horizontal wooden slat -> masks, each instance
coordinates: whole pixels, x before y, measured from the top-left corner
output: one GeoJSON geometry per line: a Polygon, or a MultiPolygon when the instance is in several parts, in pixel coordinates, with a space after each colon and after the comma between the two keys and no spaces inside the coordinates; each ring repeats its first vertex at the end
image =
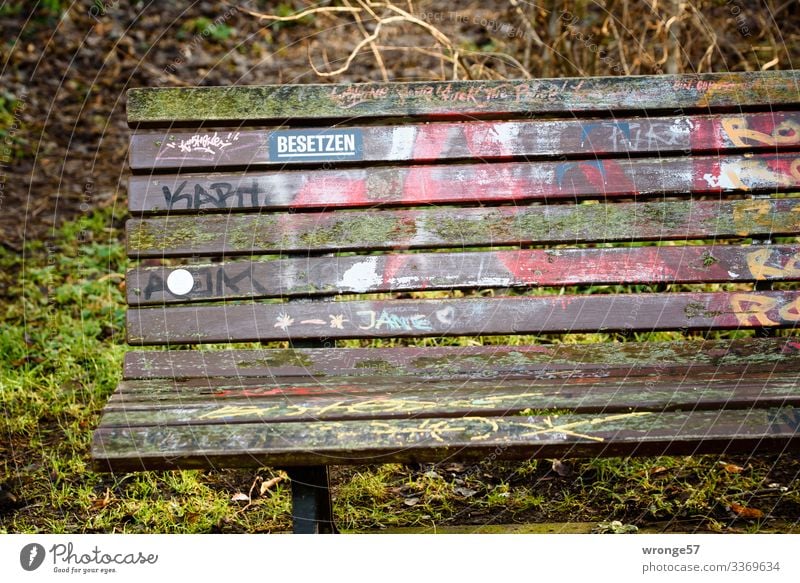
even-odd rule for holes
{"type": "MultiPolygon", "coordinates": [[[[556,410],[583,413],[600,413],[644,411],[728,409],[791,405],[800,406],[800,379],[797,375],[776,374],[758,375],[741,370],[731,378],[706,378],[702,376],[660,377],[652,379],[600,379],[584,384],[568,381],[540,381],[525,379],[427,381],[415,383],[407,378],[395,377],[327,378],[291,384],[292,394],[255,396],[252,391],[242,398],[194,397],[180,393],[116,392],[105,409],[102,424],[106,427],[127,427],[156,425],[196,425],[302,421],[306,422],[439,417],[491,416],[516,415],[527,410],[556,410]],[[313,391],[327,390],[322,394],[307,394],[303,388],[313,391]]],[[[281,382],[264,379],[263,390],[281,387],[281,382]]],[[[154,381],[125,381],[126,385],[150,383],[154,381]]]]}
{"type": "Polygon", "coordinates": [[[702,110],[761,106],[770,109],[799,102],[797,71],[761,72],[551,79],[529,80],[427,82],[391,84],[299,85],[246,86],[131,89],[127,94],[128,121],[133,126],[142,123],[161,124],[239,121],[243,122],[272,121],[295,123],[299,120],[321,120],[417,116],[428,117],[482,117],[507,114],[523,116],[533,114],[691,109],[702,110]]]}
{"type": "Polygon", "coordinates": [[[626,283],[631,284],[771,281],[800,280],[800,269],[794,266],[800,259],[800,245],[742,246],[708,245],[684,246],[597,248],[449,253],[427,253],[247,261],[163,267],[140,267],[129,271],[126,277],[127,300],[130,305],[153,305],[211,300],[386,292],[467,288],[494,288],[626,283]],[[195,286],[188,293],[169,284],[171,274],[189,272],[195,286]]]}
{"type": "MultiPolygon", "coordinates": [[[[501,385],[522,390],[535,385],[549,394],[563,390],[588,391],[590,387],[613,384],[623,393],[631,388],[660,385],[673,387],[687,383],[700,383],[708,387],[736,386],[757,379],[795,386],[800,378],[796,365],[785,369],[761,363],[742,365],[730,365],[717,368],[700,364],[624,368],[608,364],[604,376],[597,365],[570,370],[571,376],[541,376],[534,367],[519,367],[505,376],[480,374],[469,376],[457,373],[415,377],[408,374],[394,374],[371,370],[365,375],[337,374],[284,376],[268,374],[260,377],[224,378],[177,378],[126,380],[120,383],[110,400],[117,405],[149,408],[224,401],[237,402],[265,398],[292,401],[308,397],[381,398],[391,394],[405,394],[420,391],[440,397],[461,387],[485,388],[495,392],[501,385]]],[[[622,407],[636,407],[628,403],[622,407]]],[[[555,372],[566,370],[556,367],[555,372]]]]}
{"type": "Polygon", "coordinates": [[[490,453],[496,458],[564,457],[678,454],[799,450],[800,415],[794,407],[724,411],[640,412],[586,415],[401,419],[388,420],[226,424],[203,426],[100,427],[94,434],[92,453],[96,467],[118,471],[151,469],[279,466],[486,459],[490,453]]]}
{"type": "Polygon", "coordinates": [[[504,346],[354,348],[336,348],[188,351],[139,350],[125,353],[124,379],[149,379],[166,378],[195,379],[303,376],[373,376],[377,374],[425,379],[442,378],[505,378],[511,376],[525,376],[529,378],[595,378],[687,373],[740,367],[750,371],[792,371],[800,369],[800,341],[796,338],[750,338],[736,340],[661,342],[504,346]]]}
{"type": "MultiPolygon", "coordinates": [[[[366,126],[353,129],[360,133],[363,143],[359,162],[435,162],[460,159],[505,160],[518,157],[533,158],[566,155],[601,155],[652,152],[662,156],[672,153],[716,153],[726,149],[775,150],[800,144],[800,115],[798,111],[687,117],[548,120],[477,121],[458,123],[407,124],[390,126],[366,126]]],[[[234,166],[279,165],[290,163],[278,150],[270,148],[270,136],[282,132],[273,128],[250,130],[233,128],[229,130],[149,132],[133,132],[129,148],[131,169],[180,169],[234,166]]],[[[314,132],[324,137],[330,128],[315,128],[314,132]]]]}
{"type": "Polygon", "coordinates": [[[686,201],[574,205],[570,204],[465,209],[395,210],[323,213],[186,217],[182,216],[129,220],[127,224],[128,254],[132,257],[164,257],[194,255],[230,255],[266,252],[304,252],[342,250],[477,246],[549,243],[692,239],[757,235],[790,235],[800,232],[800,199],[776,199],[720,201],[686,201]]]}
{"type": "Polygon", "coordinates": [[[752,292],[537,296],[434,300],[401,300],[252,304],[217,306],[200,305],[187,307],[129,309],[127,313],[128,342],[132,344],[166,344],[277,340],[311,338],[358,338],[525,334],[632,330],[717,329],[792,327],[800,320],[800,291],[752,292]]]}
{"type": "Polygon", "coordinates": [[[800,188],[800,152],[777,155],[683,157],[679,158],[603,159],[542,162],[414,166],[227,173],[133,176],[129,180],[129,207],[132,213],[185,213],[194,211],[225,212],[231,209],[244,210],[319,209],[435,204],[499,203],[565,199],[697,194],[787,191],[800,188]]]}

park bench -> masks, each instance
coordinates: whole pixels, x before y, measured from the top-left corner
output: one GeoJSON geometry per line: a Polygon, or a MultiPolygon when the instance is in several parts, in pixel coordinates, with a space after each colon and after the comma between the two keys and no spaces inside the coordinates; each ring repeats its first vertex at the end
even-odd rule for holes
{"type": "Polygon", "coordinates": [[[292,478],[294,532],[334,532],[327,469],[329,465],[668,454],[785,452],[798,450],[800,342],[786,333],[800,318],[800,249],[800,197],[800,115],[796,71],[674,76],[376,84],[132,89],[128,94],[130,157],[128,255],[141,262],[126,274],[128,343],[163,347],[126,353],[123,381],[109,400],[93,438],[95,467],[116,472],[186,468],[284,467],[292,478]],[[590,344],[575,343],[575,334],[603,333],[590,344]]]}

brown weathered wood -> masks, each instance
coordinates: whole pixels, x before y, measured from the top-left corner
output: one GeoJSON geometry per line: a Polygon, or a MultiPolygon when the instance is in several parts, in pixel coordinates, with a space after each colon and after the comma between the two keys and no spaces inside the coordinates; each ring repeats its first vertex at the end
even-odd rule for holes
{"type": "Polygon", "coordinates": [[[393,392],[398,395],[419,392],[440,397],[459,388],[482,387],[493,392],[500,386],[515,387],[522,392],[534,386],[550,394],[554,391],[573,388],[580,392],[591,386],[607,386],[612,383],[621,390],[627,387],[637,390],[657,386],[674,387],[691,383],[721,386],[726,383],[737,385],[760,379],[772,382],[794,385],[798,379],[797,367],[782,368],[775,365],[724,366],[717,369],[701,365],[673,365],[648,369],[629,369],[631,374],[624,374],[623,369],[610,367],[605,375],[594,375],[599,369],[586,368],[587,374],[582,374],[580,369],[573,371],[573,376],[539,376],[534,372],[517,370],[506,376],[485,377],[481,375],[463,376],[456,374],[440,374],[436,376],[412,378],[375,371],[365,376],[344,375],[264,377],[222,378],[176,378],[129,380],[121,382],[110,401],[116,404],[145,406],[149,404],[186,405],[192,404],[265,398],[291,401],[308,397],[357,398],[367,395],[382,397],[393,392]]]}
{"type": "Polygon", "coordinates": [[[223,424],[207,426],[100,427],[94,434],[93,457],[97,466],[116,471],[209,467],[257,467],[265,465],[291,466],[296,465],[440,461],[444,459],[481,460],[492,454],[493,458],[570,457],[600,456],[754,452],[761,451],[797,451],[800,447],[800,415],[795,407],[724,411],[640,412],[587,415],[397,419],[393,420],[223,424]]]}
{"type": "Polygon", "coordinates": [[[765,291],[746,284],[800,280],[799,244],[740,246],[718,240],[800,235],[800,199],[775,195],[800,190],[800,125],[796,71],[684,76],[516,81],[133,90],[129,102],[129,123],[163,129],[135,133],[131,143],[130,209],[140,217],[128,223],[128,254],[138,258],[188,257],[192,260],[140,266],[128,273],[128,337],[131,344],[186,344],[289,340],[304,349],[134,352],[125,357],[124,380],[107,404],[91,449],[97,468],[116,470],[280,466],[466,460],[800,450],[800,345],[796,338],[751,338],[721,341],[558,346],[337,349],[335,339],[626,331],[794,328],[800,320],[800,290],[765,291]],[[545,295],[461,296],[439,299],[295,300],[300,297],[458,289],[605,285],[658,284],[658,293],[545,295]],[[529,249],[531,245],[707,239],[701,245],[529,249]],[[300,149],[277,161],[278,146],[320,143],[320,131],[337,147],[324,153],[300,149]],[[726,291],[662,293],[668,283],[727,283],[726,291]],[[304,256],[227,260],[227,256],[284,253],[304,256]],[[732,200],[719,195],[767,195],[766,199],[732,200]],[[202,256],[225,256],[223,263],[195,263],[202,256]],[[325,253],[353,250],[364,254],[321,257],[325,253]],[[345,122],[328,130],[331,119],[345,122]]]}
{"type": "Polygon", "coordinates": [[[794,327],[800,318],[800,291],[773,291],[769,292],[724,292],[541,296],[399,301],[392,300],[230,305],[129,309],[127,313],[128,343],[140,345],[260,341],[311,338],[372,338],[556,333],[635,330],[644,331],[683,329],[692,330],[794,327]]]}
{"type": "Polygon", "coordinates": [[[570,160],[553,162],[476,163],[451,165],[360,167],[356,168],[242,172],[133,176],[129,179],[129,209],[134,213],[185,213],[195,211],[321,209],[434,204],[492,202],[496,203],[585,198],[652,197],[658,195],[714,194],[724,192],[772,192],[797,190],[800,185],[797,168],[800,163],[799,153],[703,157],[570,160]]]}
{"type": "Polygon", "coordinates": [[[625,283],[630,284],[773,281],[800,280],[800,269],[794,266],[800,259],[800,245],[757,245],[745,247],[722,245],[667,246],[449,253],[426,253],[247,261],[134,268],[126,274],[127,303],[134,306],[232,299],[411,291],[426,290],[625,283]],[[169,290],[169,277],[176,270],[187,270],[195,281],[193,290],[179,295],[169,290]]]}
{"type": "Polygon", "coordinates": [[[651,379],[598,379],[585,383],[543,381],[515,378],[492,381],[470,380],[413,382],[399,377],[329,378],[291,385],[265,378],[262,385],[251,385],[237,398],[233,389],[203,397],[175,389],[170,381],[165,381],[165,391],[149,392],[152,381],[126,381],[108,403],[104,413],[103,427],[129,427],[155,425],[195,425],[305,421],[310,423],[327,420],[378,419],[517,415],[526,410],[555,410],[588,413],[644,411],[732,409],[800,404],[798,373],[758,375],[740,369],[737,374],[682,377],[659,377],[651,379]]]}
{"type": "Polygon", "coordinates": [[[388,376],[409,376],[421,379],[450,378],[502,378],[520,376],[537,379],[552,378],[569,379],[651,375],[690,374],[741,368],[755,372],[794,371],[800,369],[800,342],[796,337],[703,341],[649,342],[499,346],[344,348],[189,351],[137,350],[125,353],[124,379],[156,379],[161,378],[204,379],[267,377],[388,376]]]}
{"type": "MultiPolygon", "coordinates": [[[[151,425],[203,425],[263,422],[272,423],[391,419],[432,417],[503,416],[517,415],[527,410],[568,410],[578,413],[623,413],[633,411],[662,411],[732,409],[787,405],[800,406],[800,393],[796,375],[790,379],[773,378],[740,378],[740,382],[685,379],[671,382],[658,379],[650,382],[598,381],[588,385],[565,383],[561,386],[543,385],[514,379],[494,383],[486,382],[428,383],[419,390],[410,390],[381,378],[371,379],[370,392],[339,394],[334,379],[325,381],[332,394],[327,396],[293,395],[289,398],[249,397],[245,399],[167,400],[144,401],[139,395],[132,399],[120,396],[110,400],[103,416],[103,427],[145,427],[151,425]]],[[[353,383],[348,379],[347,389],[353,383]]]]}
{"type": "Polygon", "coordinates": [[[217,215],[197,217],[177,216],[129,220],[127,224],[128,254],[133,257],[168,257],[172,256],[324,251],[329,250],[377,250],[381,249],[591,242],[691,239],[756,235],[792,235],[800,232],[800,199],[770,199],[721,201],[683,201],[638,203],[537,205],[528,207],[374,211],[261,215],[217,215]]]}
{"type": "MultiPolygon", "coordinates": [[[[462,159],[504,160],[520,157],[528,159],[566,155],[606,155],[650,152],[662,157],[678,153],[720,153],[725,150],[745,148],[749,151],[785,149],[800,144],[800,115],[796,112],[771,112],[767,113],[601,119],[474,121],[456,123],[408,124],[385,126],[367,126],[356,128],[364,140],[360,162],[437,162],[462,159]]],[[[208,130],[171,130],[167,132],[138,131],[132,134],[130,145],[130,165],[133,170],[156,169],[221,168],[227,166],[247,167],[292,164],[270,149],[270,137],[277,128],[251,130],[232,128],[208,130]]],[[[316,128],[315,132],[323,136],[330,131],[325,128],[316,128]]]]}
{"type": "Polygon", "coordinates": [[[264,121],[287,122],[294,125],[308,124],[312,120],[348,120],[409,116],[459,118],[491,117],[596,112],[604,114],[632,111],[661,111],[681,109],[700,111],[762,107],[771,110],[798,103],[798,74],[791,71],[780,71],[627,77],[606,77],[524,80],[428,82],[381,84],[240,86],[132,89],[128,91],[127,110],[129,125],[158,124],[170,127],[180,123],[212,125],[232,122],[236,125],[264,121]]]}

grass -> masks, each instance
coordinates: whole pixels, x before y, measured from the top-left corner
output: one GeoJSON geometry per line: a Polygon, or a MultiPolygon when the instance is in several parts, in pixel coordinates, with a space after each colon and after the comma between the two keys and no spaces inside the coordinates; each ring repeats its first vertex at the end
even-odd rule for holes
{"type": "MultiPolygon", "coordinates": [[[[272,532],[290,529],[288,481],[282,480],[259,496],[259,485],[281,474],[267,467],[254,471],[190,471],[112,475],[93,472],[89,460],[90,437],[99,413],[120,378],[123,353],[125,259],[120,219],[107,209],[64,225],[53,240],[28,244],[22,257],[0,249],[0,303],[5,323],[0,333],[0,403],[4,412],[0,444],[1,489],[14,495],[17,502],[0,507],[0,532],[82,533],[87,532],[272,532]],[[236,495],[251,495],[250,501],[233,501],[236,495]]],[[[633,525],[665,524],[670,530],[762,531],[794,525],[800,510],[800,493],[797,480],[800,464],[788,456],[744,458],[698,456],[666,458],[564,460],[570,472],[554,473],[550,459],[511,463],[392,465],[334,468],[336,518],[342,530],[371,531],[401,527],[427,527],[525,522],[591,522],[607,532],[633,525]]],[[[597,335],[577,335],[572,341],[598,341],[597,335]]]]}
{"type": "Polygon", "coordinates": [[[230,498],[259,476],[272,477],[268,470],[243,476],[230,471],[211,475],[196,471],[118,475],[98,474],[91,470],[89,457],[90,437],[99,412],[120,379],[123,353],[124,301],[122,285],[126,264],[119,220],[108,210],[65,225],[53,241],[29,244],[23,257],[0,249],[0,306],[5,324],[0,331],[0,404],[3,414],[0,430],[0,488],[17,498],[12,508],[0,508],[0,532],[250,532],[288,528],[289,496],[281,483],[267,496],[255,500],[246,511],[230,498]]]}

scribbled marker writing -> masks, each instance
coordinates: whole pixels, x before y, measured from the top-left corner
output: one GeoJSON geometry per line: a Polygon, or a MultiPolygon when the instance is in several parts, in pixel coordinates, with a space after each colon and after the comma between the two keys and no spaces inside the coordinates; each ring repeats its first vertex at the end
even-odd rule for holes
{"type": "Polygon", "coordinates": [[[329,130],[324,132],[304,130],[292,130],[273,132],[269,137],[270,159],[279,161],[346,159],[361,160],[363,151],[361,129],[347,129],[345,130],[329,130]]]}

